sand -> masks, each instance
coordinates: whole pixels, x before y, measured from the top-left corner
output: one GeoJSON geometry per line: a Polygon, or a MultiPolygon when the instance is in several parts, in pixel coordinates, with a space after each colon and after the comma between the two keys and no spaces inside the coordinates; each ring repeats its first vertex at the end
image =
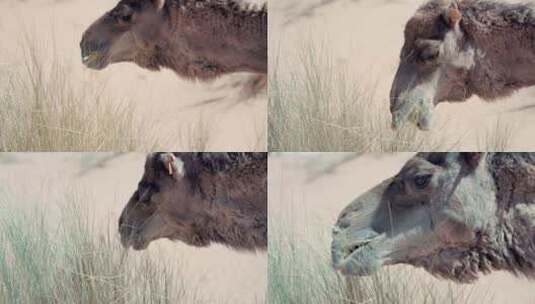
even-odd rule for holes
{"type": "MultiPolygon", "coordinates": [[[[0,191],[7,191],[28,198],[17,203],[22,208],[32,208],[32,203],[48,201],[42,198],[62,197],[74,188],[92,198],[90,209],[99,224],[115,226],[123,208],[135,189],[142,174],[145,158],[145,154],[124,154],[112,159],[101,166],[94,165],[111,154],[81,153],[5,153],[0,155],[0,191]]],[[[267,282],[267,255],[263,253],[240,253],[219,245],[213,245],[207,248],[193,248],[182,243],[165,240],[159,240],[150,244],[147,250],[142,252],[132,251],[131,254],[144,254],[176,262],[168,266],[172,269],[180,269],[187,287],[199,291],[202,300],[208,303],[264,303],[267,282]]],[[[53,216],[59,214],[58,206],[51,204],[46,206],[48,216],[53,216]]]]}
{"type": "MultiPolygon", "coordinates": [[[[302,154],[296,153],[285,153],[281,156],[271,157],[269,165],[270,186],[269,191],[270,217],[288,214],[288,210],[294,210],[299,216],[294,218],[293,224],[316,225],[317,231],[330,235],[332,227],[342,209],[354,199],[385,179],[397,173],[413,153],[381,154],[366,154],[341,164],[329,172],[325,173],[326,168],[344,158],[348,154],[330,153],[323,154],[311,153],[302,154]]],[[[506,272],[495,272],[489,275],[484,276],[475,283],[471,284],[474,294],[485,295],[492,294],[492,300],[489,304],[517,303],[522,304],[534,303],[535,295],[534,283],[525,279],[517,278],[506,272]]],[[[417,270],[415,274],[423,280],[429,281],[447,293],[447,281],[436,279],[423,270],[417,270]]],[[[330,244],[326,242],[321,247],[328,253],[330,244]]],[[[410,266],[393,266],[399,268],[415,268],[410,266]]],[[[464,285],[454,284],[454,289],[460,288],[464,285]]]]}
{"type": "MultiPolygon", "coordinates": [[[[247,76],[240,74],[223,77],[212,83],[198,83],[181,79],[169,70],[154,72],[145,70],[131,63],[123,63],[111,65],[103,71],[95,71],[85,68],[81,62],[79,44],[83,31],[95,20],[115,5],[117,1],[99,0],[88,1],[80,0],[57,1],[49,0],[18,1],[12,0],[2,0],[0,4],[0,11],[4,13],[0,21],[0,36],[3,42],[0,46],[0,69],[16,69],[21,67],[21,40],[27,32],[31,40],[43,45],[41,49],[50,50],[58,55],[64,63],[71,68],[69,79],[80,79],[81,85],[86,81],[105,83],[107,87],[103,94],[119,102],[127,100],[132,102],[137,109],[139,120],[155,123],[160,137],[166,139],[161,145],[167,150],[188,150],[188,143],[196,134],[188,135],[187,128],[197,126],[200,119],[206,124],[209,131],[208,149],[216,151],[230,150],[235,151],[266,150],[266,130],[267,96],[262,94],[255,98],[244,101],[238,101],[240,90],[227,87],[231,82],[247,76]],[[200,106],[199,103],[221,97],[221,101],[200,106]],[[187,135],[178,136],[181,132],[187,135]]],[[[51,60],[50,54],[42,54],[47,60],[51,60]]]]}
{"type": "MultiPolygon", "coordinates": [[[[403,33],[404,25],[423,1],[405,0],[270,0],[270,42],[280,44],[280,54],[291,54],[297,50],[302,42],[313,37],[314,43],[324,43],[333,57],[335,64],[348,69],[361,76],[364,83],[371,81],[377,84],[378,93],[376,101],[388,103],[389,92],[399,61],[399,55],[403,41],[403,33]]],[[[441,104],[435,109],[433,129],[428,136],[445,135],[450,144],[458,143],[456,149],[463,150],[486,149],[484,137],[495,132],[498,119],[503,126],[511,129],[506,134],[511,139],[507,150],[516,151],[534,150],[535,143],[532,139],[535,131],[535,102],[533,98],[535,91],[531,89],[523,89],[511,97],[488,103],[474,97],[463,103],[441,104]]],[[[292,65],[283,68],[291,69],[292,65]]]]}

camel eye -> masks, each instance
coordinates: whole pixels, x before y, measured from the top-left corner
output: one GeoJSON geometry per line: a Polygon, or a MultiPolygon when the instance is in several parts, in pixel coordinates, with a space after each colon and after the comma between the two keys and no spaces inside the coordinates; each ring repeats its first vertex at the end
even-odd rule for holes
{"type": "Polygon", "coordinates": [[[127,15],[121,16],[121,19],[122,21],[127,23],[131,21],[132,19],[132,15],[130,14],[131,15],[127,15]]]}
{"type": "Polygon", "coordinates": [[[439,40],[425,39],[420,39],[415,42],[415,46],[417,50],[418,58],[420,60],[423,62],[430,62],[435,60],[439,57],[440,53],[440,47],[441,43],[439,40]]]}
{"type": "Polygon", "coordinates": [[[127,24],[132,22],[133,20],[133,16],[135,11],[132,7],[125,5],[123,5],[116,9],[116,10],[112,11],[112,14],[116,21],[120,23],[127,24]]]}
{"type": "Polygon", "coordinates": [[[144,203],[142,204],[147,204],[150,202],[152,194],[152,190],[149,188],[142,190],[140,195],[139,202],[144,203]]]}
{"type": "Polygon", "coordinates": [[[421,60],[426,61],[431,61],[437,59],[439,55],[439,50],[431,47],[429,48],[427,48],[421,51],[420,56],[419,56],[421,60]]]}
{"type": "Polygon", "coordinates": [[[433,175],[428,174],[426,175],[421,175],[414,178],[414,185],[415,185],[417,189],[421,190],[426,188],[429,184],[431,180],[432,176],[433,175]]]}

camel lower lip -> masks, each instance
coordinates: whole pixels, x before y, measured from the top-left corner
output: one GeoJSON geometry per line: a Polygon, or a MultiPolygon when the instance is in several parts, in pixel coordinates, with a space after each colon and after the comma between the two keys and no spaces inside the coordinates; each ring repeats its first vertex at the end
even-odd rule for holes
{"type": "Polygon", "coordinates": [[[392,122],[391,126],[392,130],[396,131],[397,130],[400,128],[400,124],[398,123],[392,122]]]}
{"type": "Polygon", "coordinates": [[[147,248],[149,244],[150,243],[140,239],[135,239],[131,240],[128,240],[122,243],[124,244],[126,248],[132,247],[135,250],[143,250],[147,248]]]}
{"type": "Polygon", "coordinates": [[[356,276],[364,275],[362,276],[369,275],[376,271],[380,265],[381,258],[377,246],[379,244],[386,238],[385,234],[381,234],[370,238],[355,241],[346,245],[341,244],[335,245],[337,241],[333,241],[333,250],[332,254],[333,258],[333,265],[335,269],[345,275],[358,275],[356,276]]]}
{"type": "Polygon", "coordinates": [[[104,57],[101,53],[97,52],[95,52],[83,57],[82,58],[82,62],[86,67],[97,70],[101,70],[105,68],[107,65],[106,61],[104,57]]]}
{"type": "MultiPolygon", "coordinates": [[[[430,130],[430,126],[429,125],[425,123],[421,123],[419,120],[409,119],[410,120],[409,122],[415,125],[419,130],[424,131],[428,131],[430,130]]],[[[393,119],[391,127],[393,129],[392,130],[396,131],[400,129],[406,122],[401,122],[394,120],[393,119]]]]}
{"type": "Polygon", "coordinates": [[[127,249],[129,249],[131,247],[135,250],[142,250],[147,248],[149,243],[141,239],[133,238],[121,238],[121,244],[127,249]]]}
{"type": "Polygon", "coordinates": [[[423,126],[419,124],[417,126],[419,130],[424,131],[428,131],[431,129],[427,126],[423,126]]]}
{"type": "Polygon", "coordinates": [[[333,265],[335,270],[346,276],[367,276],[372,274],[376,272],[382,264],[379,257],[377,256],[377,252],[368,244],[363,244],[344,258],[337,263],[333,265]],[[366,250],[366,253],[361,252],[366,250]]]}
{"type": "Polygon", "coordinates": [[[143,250],[147,248],[148,247],[148,243],[145,243],[137,242],[133,244],[132,247],[135,250],[143,250]]]}

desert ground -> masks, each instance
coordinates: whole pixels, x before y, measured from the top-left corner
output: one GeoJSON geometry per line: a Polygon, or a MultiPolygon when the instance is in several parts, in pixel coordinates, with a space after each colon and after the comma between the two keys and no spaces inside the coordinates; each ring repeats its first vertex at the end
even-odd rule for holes
{"type": "MultiPolygon", "coordinates": [[[[2,153],[0,157],[0,204],[5,204],[5,196],[8,192],[13,199],[7,201],[8,207],[15,207],[25,211],[32,210],[38,205],[45,210],[46,218],[52,223],[51,230],[63,223],[58,220],[62,207],[53,203],[60,200],[69,205],[73,202],[65,201],[64,196],[74,189],[75,195],[85,199],[90,214],[95,220],[95,227],[108,227],[113,241],[119,242],[117,223],[121,211],[135,189],[142,174],[145,160],[145,154],[79,153],[2,153]]],[[[265,253],[238,253],[219,244],[200,249],[187,246],[183,243],[164,240],[153,241],[146,251],[128,251],[129,258],[144,256],[156,261],[167,261],[165,267],[170,271],[176,271],[180,274],[170,283],[187,294],[195,294],[194,301],[200,303],[264,303],[267,277],[267,257],[265,253]]],[[[141,303],[143,299],[136,299],[135,303],[141,303]]],[[[166,303],[165,298],[156,303],[166,303]]],[[[147,274],[140,273],[136,275],[143,276],[147,274]]],[[[95,234],[95,238],[102,237],[95,234]]]]}
{"type": "MultiPolygon", "coordinates": [[[[298,247],[311,248],[299,256],[306,261],[310,261],[310,256],[321,256],[317,263],[325,263],[326,267],[330,267],[330,241],[331,229],[342,209],[354,199],[385,179],[396,174],[414,153],[379,154],[314,153],[282,153],[270,158],[269,169],[269,198],[270,220],[275,218],[285,224],[272,223],[270,227],[270,241],[282,239],[295,239],[291,248],[298,247]],[[273,226],[279,226],[276,234],[273,226]]],[[[535,296],[533,282],[523,278],[517,278],[507,272],[496,272],[482,277],[474,284],[456,284],[435,278],[423,270],[407,266],[391,266],[393,278],[396,282],[408,282],[402,287],[420,292],[423,286],[434,289],[434,294],[445,294],[447,298],[437,299],[425,303],[532,303],[535,296]],[[461,293],[470,297],[455,300],[461,293]]],[[[305,286],[309,285],[311,289],[326,285],[322,280],[335,278],[333,269],[329,269],[327,274],[321,275],[315,274],[310,277],[316,278],[317,282],[306,281],[305,286]]],[[[376,298],[364,299],[363,303],[424,303],[417,295],[411,299],[380,300],[376,298]]],[[[304,268],[284,270],[285,274],[293,274],[302,279],[306,278],[309,270],[318,267],[309,263],[304,268]]],[[[347,303],[336,299],[341,295],[334,293],[325,295],[327,299],[332,299],[332,303],[347,303]]],[[[321,303],[321,300],[304,298],[297,303],[321,303]]],[[[270,270],[275,257],[270,251],[270,270]]],[[[293,287],[300,283],[292,283],[293,287]]],[[[378,289],[377,293],[385,292],[378,289]]]]}
{"type": "MultiPolygon", "coordinates": [[[[135,108],[137,122],[147,129],[157,130],[149,136],[157,138],[156,146],[163,150],[199,150],[242,151],[265,150],[266,95],[262,93],[253,99],[241,100],[240,89],[231,86],[237,81],[242,81],[247,75],[234,75],[223,77],[210,83],[200,83],[181,79],[169,70],[151,72],[129,63],[124,63],[112,65],[102,71],[95,71],[85,68],[82,64],[79,45],[83,31],[96,19],[115,6],[118,1],[97,0],[93,1],[71,0],[67,1],[47,0],[18,1],[12,0],[2,0],[0,4],[0,11],[7,13],[0,19],[0,36],[4,42],[0,47],[0,72],[17,71],[24,68],[24,52],[31,45],[38,50],[36,57],[46,66],[55,61],[59,61],[68,68],[67,80],[83,86],[91,86],[100,85],[101,95],[117,103],[127,102],[135,108]]],[[[135,151],[146,151],[150,147],[140,147],[135,151]]],[[[88,104],[96,100],[86,100],[88,104]]],[[[68,151],[80,150],[73,148],[68,151]]]]}
{"type": "MultiPolygon", "coordinates": [[[[390,89],[399,60],[400,51],[404,40],[403,33],[405,24],[419,6],[426,1],[420,0],[330,0],[292,1],[272,0],[270,4],[270,54],[281,54],[275,59],[282,62],[286,59],[294,60],[303,49],[303,45],[311,49],[323,46],[331,57],[329,64],[335,70],[342,70],[351,77],[349,82],[344,85],[350,87],[361,87],[366,84],[375,96],[368,102],[384,104],[380,111],[386,111],[385,120],[389,120],[388,99],[390,89]]],[[[504,145],[507,150],[523,151],[535,149],[535,144],[531,139],[535,130],[533,89],[523,89],[513,96],[492,102],[484,102],[475,96],[464,103],[443,103],[436,108],[432,130],[424,135],[432,139],[440,139],[444,144],[436,149],[457,149],[461,150],[494,149],[500,150],[504,145]],[[489,143],[489,138],[507,138],[506,143],[498,146],[489,143]]],[[[354,121],[348,125],[332,121],[325,123],[342,124],[339,129],[359,128],[376,122],[375,113],[365,113],[361,121],[354,121]]],[[[278,64],[274,60],[269,67],[278,66],[277,72],[281,77],[298,68],[299,64],[278,64]]],[[[334,92],[342,85],[335,80],[325,79],[334,92]]],[[[389,121],[384,121],[385,131],[380,131],[383,137],[394,137],[388,128],[389,121]]],[[[418,149],[406,149],[402,147],[402,151],[414,151],[418,149]]],[[[371,152],[379,150],[364,149],[371,152]]],[[[356,101],[348,100],[349,104],[356,101]]],[[[435,146],[427,147],[434,150],[435,146]]],[[[270,59],[275,60],[274,55],[270,59]]]]}

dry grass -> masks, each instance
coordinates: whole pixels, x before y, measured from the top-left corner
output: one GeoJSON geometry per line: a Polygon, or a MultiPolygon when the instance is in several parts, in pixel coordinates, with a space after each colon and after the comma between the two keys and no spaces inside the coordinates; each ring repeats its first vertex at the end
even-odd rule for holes
{"type": "Polygon", "coordinates": [[[495,124],[491,128],[484,131],[484,134],[478,137],[478,147],[480,151],[493,152],[500,152],[511,151],[512,143],[514,136],[516,130],[512,123],[506,121],[501,117],[497,117],[495,124]]]}
{"type": "Polygon", "coordinates": [[[322,250],[321,242],[327,242],[329,237],[320,233],[316,230],[312,229],[303,234],[291,229],[292,225],[287,222],[283,223],[278,219],[270,222],[269,255],[269,291],[268,296],[272,304],[293,303],[322,304],[326,303],[335,304],[362,303],[372,304],[453,303],[484,303],[479,295],[474,294],[473,290],[469,286],[462,288],[450,283],[447,290],[442,290],[431,282],[424,280],[414,272],[407,269],[386,269],[370,277],[347,279],[332,269],[328,250],[322,250]]]}
{"type": "Polygon", "coordinates": [[[56,45],[40,43],[36,35],[26,34],[20,43],[21,55],[21,66],[9,69],[5,66],[0,67],[0,109],[0,151],[147,151],[159,146],[159,141],[154,123],[149,120],[139,121],[136,117],[135,107],[127,101],[116,102],[104,94],[104,85],[75,76],[69,59],[62,58],[54,49],[56,45]]]}
{"type": "MultiPolygon", "coordinates": [[[[307,191],[292,183],[287,186],[285,180],[272,177],[270,185],[280,182],[279,192],[270,191],[269,197],[274,199],[269,201],[269,212],[268,291],[269,303],[276,304],[290,303],[295,304],[341,304],[360,303],[364,304],[461,303],[489,303],[492,294],[480,286],[476,289],[470,285],[460,285],[443,281],[439,284],[428,275],[407,266],[402,267],[394,266],[385,267],[377,274],[367,277],[355,277],[348,279],[333,270],[330,256],[331,228],[334,223],[321,216],[323,211],[313,209],[306,197],[319,194],[301,192],[307,191]]],[[[336,166],[353,155],[338,156],[338,162],[327,164],[326,168],[336,166]]],[[[331,162],[326,159],[314,159],[314,166],[317,170],[318,162],[331,162]]],[[[287,176],[281,171],[280,176],[287,176]]],[[[307,169],[307,173],[314,173],[307,169]]]]}
{"type": "Polygon", "coordinates": [[[182,151],[199,152],[209,151],[210,147],[209,144],[213,130],[210,124],[205,120],[202,114],[197,121],[191,124],[184,125],[180,131],[181,138],[181,142],[187,143],[187,147],[182,151]]]}
{"type": "MultiPolygon", "coordinates": [[[[173,136],[164,136],[168,131],[161,132],[163,126],[156,121],[156,116],[139,112],[131,101],[126,99],[118,100],[111,96],[104,79],[97,81],[81,76],[73,62],[80,63],[63,57],[56,51],[53,37],[44,43],[34,34],[26,34],[19,45],[21,66],[2,64],[0,68],[0,133],[0,151],[146,151],[163,150],[204,151],[213,150],[214,123],[201,113],[197,120],[177,124],[173,136]]],[[[253,150],[265,149],[265,138],[259,134],[250,145],[253,150]]]]}
{"type": "Polygon", "coordinates": [[[199,303],[197,290],[185,289],[182,276],[167,265],[170,261],[159,259],[146,255],[129,255],[121,246],[116,236],[115,225],[107,226],[96,222],[90,211],[91,197],[79,190],[70,192],[59,201],[52,201],[44,197],[37,204],[33,212],[23,211],[17,207],[27,198],[11,196],[2,191],[0,195],[0,271],[0,303],[177,303],[199,303]],[[60,206],[61,213],[58,220],[53,217],[52,206],[60,206]]]}
{"type": "Polygon", "coordinates": [[[457,144],[446,141],[442,137],[430,132],[421,132],[411,125],[396,132],[390,129],[391,123],[387,100],[378,99],[377,85],[368,76],[358,75],[334,62],[326,42],[322,44],[309,39],[297,47],[298,52],[295,58],[288,54],[275,56],[271,65],[269,88],[270,88],[269,127],[269,147],[271,151],[357,151],[361,152],[372,151],[376,152],[450,150],[457,144]]]}

